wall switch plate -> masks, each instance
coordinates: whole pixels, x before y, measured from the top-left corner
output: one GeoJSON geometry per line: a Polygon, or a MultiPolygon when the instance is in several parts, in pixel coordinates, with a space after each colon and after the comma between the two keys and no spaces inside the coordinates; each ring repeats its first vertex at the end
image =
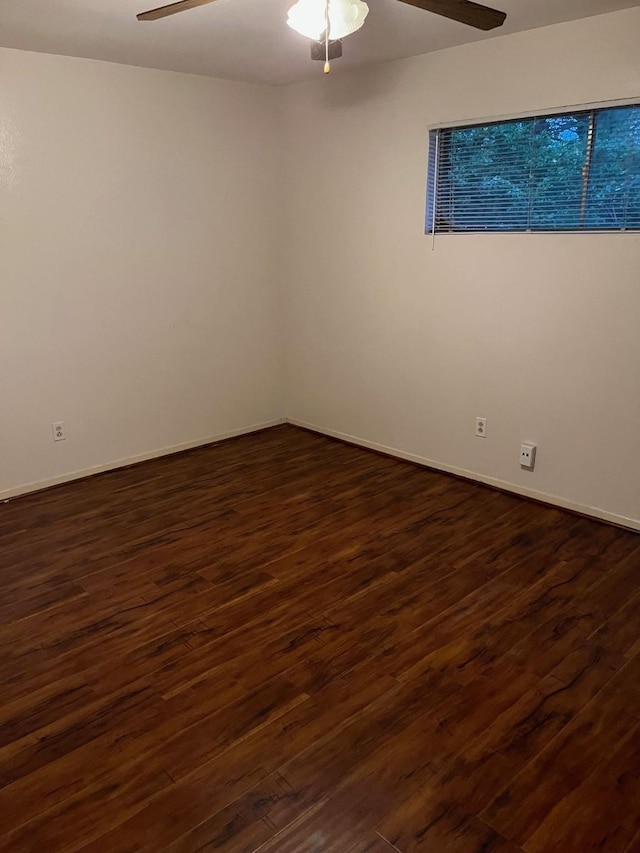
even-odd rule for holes
{"type": "Polygon", "coordinates": [[[64,426],[64,422],[52,422],[53,440],[58,441],[65,440],[66,438],[64,426]]]}
{"type": "Polygon", "coordinates": [[[476,422],[475,435],[479,437],[486,437],[487,423],[487,419],[483,417],[476,417],[476,422]]]}
{"type": "Polygon", "coordinates": [[[520,466],[527,469],[534,469],[536,450],[536,445],[524,443],[520,447],[520,466]]]}

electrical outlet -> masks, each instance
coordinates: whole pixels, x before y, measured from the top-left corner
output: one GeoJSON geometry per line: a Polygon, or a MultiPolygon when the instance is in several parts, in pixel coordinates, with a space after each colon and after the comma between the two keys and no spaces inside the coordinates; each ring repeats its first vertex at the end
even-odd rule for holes
{"type": "Polygon", "coordinates": [[[487,419],[483,417],[476,417],[476,421],[475,434],[478,437],[486,437],[487,423],[487,419]]]}
{"type": "Polygon", "coordinates": [[[520,464],[522,468],[532,469],[534,468],[536,451],[536,445],[528,444],[521,444],[520,449],[520,464]]]}
{"type": "Polygon", "coordinates": [[[66,440],[64,422],[52,422],[53,440],[56,441],[66,440]]]}

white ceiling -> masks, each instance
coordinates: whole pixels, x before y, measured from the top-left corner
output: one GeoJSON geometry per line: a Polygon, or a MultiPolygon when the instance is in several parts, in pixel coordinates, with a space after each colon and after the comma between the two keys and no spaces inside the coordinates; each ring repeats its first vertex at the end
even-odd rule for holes
{"type": "MultiPolygon", "coordinates": [[[[285,26],[286,11],[295,0],[223,0],[153,22],[137,22],[135,13],[161,5],[171,0],[0,0],[0,46],[106,60],[115,62],[269,84],[283,84],[321,75],[322,65],[309,59],[309,42],[285,26]]],[[[484,0],[509,14],[505,26],[487,34],[393,0],[368,0],[371,11],[363,28],[345,40],[343,58],[335,62],[334,70],[414,55],[511,32],[515,32],[640,5],[638,0],[484,0]]]]}

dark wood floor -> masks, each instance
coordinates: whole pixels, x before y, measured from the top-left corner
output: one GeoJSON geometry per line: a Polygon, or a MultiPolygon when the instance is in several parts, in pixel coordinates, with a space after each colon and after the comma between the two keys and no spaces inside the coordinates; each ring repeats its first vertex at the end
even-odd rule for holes
{"type": "Polygon", "coordinates": [[[409,853],[576,853],[640,851],[640,536],[287,427],[280,428],[90,479],[11,502],[0,508],[0,851],[261,851],[265,853],[409,853]]]}

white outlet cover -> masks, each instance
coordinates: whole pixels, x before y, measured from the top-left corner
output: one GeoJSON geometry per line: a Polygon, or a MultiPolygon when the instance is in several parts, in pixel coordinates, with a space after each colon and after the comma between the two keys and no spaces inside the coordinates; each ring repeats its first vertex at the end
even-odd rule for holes
{"type": "Polygon", "coordinates": [[[525,443],[520,445],[520,463],[521,467],[532,470],[535,464],[536,449],[536,445],[525,443]]]}

